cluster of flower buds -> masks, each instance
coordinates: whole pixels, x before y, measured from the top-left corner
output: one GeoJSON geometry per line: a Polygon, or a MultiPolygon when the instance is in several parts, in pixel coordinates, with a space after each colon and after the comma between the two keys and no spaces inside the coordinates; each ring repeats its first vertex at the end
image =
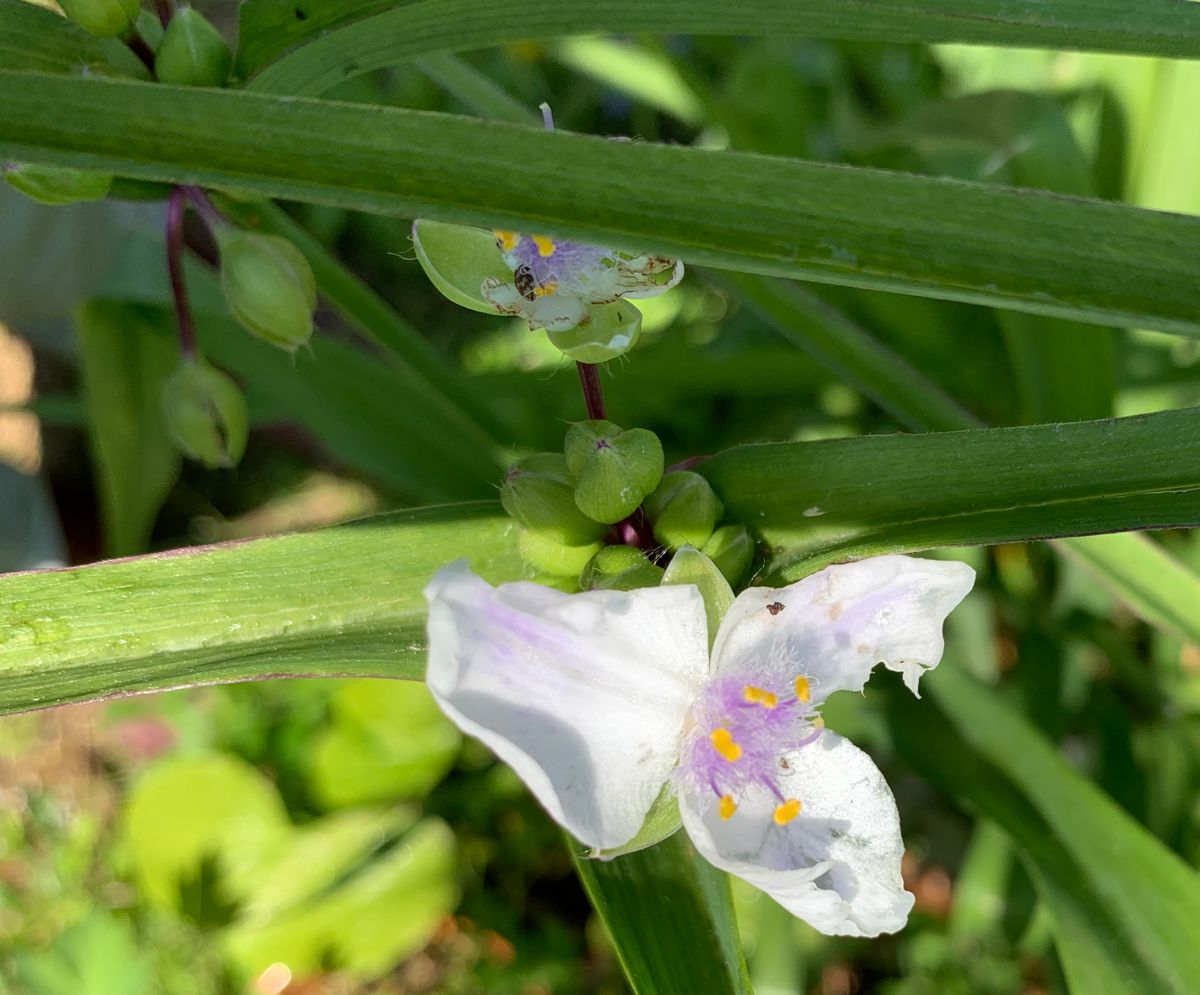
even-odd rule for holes
{"type": "Polygon", "coordinates": [[[664,454],[658,438],[647,429],[625,430],[609,421],[593,420],[572,424],[566,433],[564,452],[535,454],[514,462],[501,489],[501,500],[507,512],[522,528],[519,543],[520,554],[542,582],[566,590],[605,588],[627,590],[659,584],[664,576],[661,562],[687,546],[703,551],[732,585],[743,581],[754,557],[754,545],[748,530],[736,524],[717,528],[724,508],[705,478],[691,471],[664,472],[664,454]]]}

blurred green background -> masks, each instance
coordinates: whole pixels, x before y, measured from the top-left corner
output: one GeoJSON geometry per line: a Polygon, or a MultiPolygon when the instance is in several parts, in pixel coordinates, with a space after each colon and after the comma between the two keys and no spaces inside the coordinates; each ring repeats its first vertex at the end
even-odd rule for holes
{"type": "MultiPolygon", "coordinates": [[[[561,837],[508,770],[442,720],[422,686],[396,682],[292,681],[186,691],[0,719],[0,990],[30,995],[457,993],[617,995],[627,989],[606,939],[573,875],[561,837]]],[[[494,495],[500,465],[441,447],[435,423],[376,349],[325,307],[313,347],[292,358],[230,330],[209,274],[198,265],[191,280],[208,352],[242,381],[254,425],[247,457],[235,471],[209,472],[178,460],[159,426],[157,395],[174,362],[160,239],[161,204],[117,201],[51,210],[0,189],[0,570],[14,570],[322,525],[382,509],[494,495]]],[[[1200,64],[1076,53],[680,37],[573,40],[470,54],[464,60],[529,108],[548,100],[561,129],[859,164],[1111,198],[1167,210],[1200,213],[1200,64]]],[[[1140,622],[1081,568],[1037,545],[956,552],[980,571],[979,592],[950,619],[948,658],[987,678],[1127,810],[1194,865],[1200,856],[1200,649],[1140,622]]],[[[908,929],[878,942],[823,938],[750,889],[734,888],[744,943],[758,995],[968,995],[1064,992],[1044,912],[1005,834],[895,756],[896,736],[871,695],[832,702],[829,723],[872,749],[896,791],[907,843],[906,879],[918,902],[908,929]]],[[[693,272],[678,290],[647,303],[643,344],[603,374],[612,418],[658,432],[672,461],[747,441],[828,438],[904,429],[707,274],[693,272]]],[[[1200,404],[1200,342],[1136,330],[1101,332],[1058,320],[914,298],[820,286],[811,292],[876,335],[989,425],[1095,418],[1200,404]]],[[[458,310],[431,289],[412,257],[407,221],[299,206],[288,211],[434,347],[434,364],[461,373],[504,458],[559,446],[564,423],[582,415],[574,369],[525,325],[458,310]]],[[[430,62],[354,79],[330,98],[480,114],[481,92],[430,62]]],[[[1200,570],[1200,541],[1181,532],[1156,539],[1200,570]]],[[[197,4],[232,36],[234,4],[197,4]]]]}

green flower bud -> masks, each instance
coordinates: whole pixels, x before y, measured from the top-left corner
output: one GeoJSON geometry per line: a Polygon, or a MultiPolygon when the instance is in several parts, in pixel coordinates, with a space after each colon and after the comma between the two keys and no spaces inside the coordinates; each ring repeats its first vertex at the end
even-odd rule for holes
{"type": "Polygon", "coordinates": [[[731,525],[718,528],[700,550],[710,558],[731,585],[736,587],[745,580],[755,554],[755,544],[751,535],[745,527],[737,525],[731,525]]]}
{"type": "Polygon", "coordinates": [[[701,548],[712,535],[716,524],[723,512],[723,505],[704,477],[690,471],[676,471],[666,475],[656,490],[646,500],[645,509],[652,522],[655,538],[674,551],[685,544],[701,548]]]}
{"type": "Polygon", "coordinates": [[[278,347],[291,351],[306,343],[312,335],[312,318],[316,305],[316,282],[306,258],[292,243],[281,237],[254,233],[227,227],[218,229],[216,234],[220,250],[222,291],[234,316],[251,333],[278,347]]]}
{"type": "Polygon", "coordinates": [[[560,454],[544,453],[520,459],[509,470],[501,490],[501,501],[508,514],[527,529],[537,532],[566,546],[584,546],[599,539],[604,530],[603,526],[589,519],[579,511],[574,502],[574,479],[567,467],[565,458],[560,454]]]}
{"type": "Polygon", "coordinates": [[[100,37],[113,37],[126,34],[132,27],[138,15],[140,6],[139,0],[59,0],[60,5],[67,17],[90,34],[100,37]]]}
{"type": "Polygon", "coordinates": [[[690,546],[683,546],[673,557],[662,578],[661,585],[693,585],[698,589],[705,604],[710,648],[714,643],[721,621],[736,598],[727,579],[712,560],[703,553],[690,546]]]}
{"type": "Polygon", "coordinates": [[[608,361],[627,353],[636,343],[640,335],[642,315],[632,303],[620,300],[609,304],[590,306],[584,321],[574,327],[563,330],[546,329],[546,333],[551,343],[569,358],[579,362],[594,364],[608,361]]]}
{"type": "Polygon", "coordinates": [[[518,541],[518,549],[523,560],[538,571],[551,576],[577,578],[584,567],[601,548],[601,544],[597,542],[579,546],[565,545],[553,537],[540,532],[522,529],[518,541]]]}
{"type": "Polygon", "coordinates": [[[163,403],[168,433],[182,452],[210,468],[231,467],[237,464],[245,450],[248,431],[247,407],[243,395],[231,378],[202,359],[186,359],[164,386],[163,403]]]}
{"type": "Polygon", "coordinates": [[[559,576],[552,574],[539,573],[533,576],[532,581],[543,586],[555,589],[570,594],[578,593],[580,590],[577,578],[559,576]]]}
{"type": "Polygon", "coordinates": [[[609,546],[603,548],[594,556],[581,573],[579,580],[580,588],[584,590],[599,589],[632,590],[638,588],[657,586],[662,580],[664,570],[654,564],[638,549],[628,546],[609,546]]]}
{"type": "Polygon", "coordinates": [[[155,74],[160,81],[168,84],[213,87],[222,87],[229,77],[232,66],[232,54],[223,37],[199,12],[190,7],[183,7],[176,12],[169,23],[156,52],[155,63],[155,74]]]}
{"type": "Polygon", "coordinates": [[[107,196],[113,180],[112,174],[97,173],[65,167],[25,164],[10,164],[4,168],[5,179],[10,186],[36,201],[53,206],[61,206],[79,202],[100,200],[107,196]]]}
{"type": "Polygon", "coordinates": [[[568,466],[578,477],[575,489],[575,501],[579,509],[595,521],[611,525],[628,517],[661,480],[664,463],[662,446],[657,437],[647,429],[622,430],[611,422],[591,421],[573,424],[566,434],[565,451],[568,466]]]}

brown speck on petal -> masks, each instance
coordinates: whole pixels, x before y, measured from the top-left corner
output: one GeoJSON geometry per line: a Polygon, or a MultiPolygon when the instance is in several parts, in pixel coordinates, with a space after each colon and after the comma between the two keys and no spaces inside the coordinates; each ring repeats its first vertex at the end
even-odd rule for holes
{"type": "Polygon", "coordinates": [[[773,616],[777,615],[784,610],[785,606],[782,602],[777,601],[766,606],[767,611],[773,616]]]}

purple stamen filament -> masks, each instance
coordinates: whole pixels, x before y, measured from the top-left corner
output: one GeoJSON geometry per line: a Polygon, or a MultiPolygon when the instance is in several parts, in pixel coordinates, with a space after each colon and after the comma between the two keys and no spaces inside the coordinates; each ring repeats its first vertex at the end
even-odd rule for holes
{"type": "Polygon", "coordinates": [[[810,681],[802,677],[793,681],[794,693],[749,683],[737,675],[714,680],[693,709],[694,725],[681,757],[680,776],[711,791],[717,797],[720,817],[727,820],[737,812],[738,803],[751,788],[769,791],[778,801],[773,817],[776,825],[785,826],[799,815],[802,803],[782,789],[779,778],[785,775],[787,754],[814,742],[822,735],[823,727],[810,702],[810,681]]]}

